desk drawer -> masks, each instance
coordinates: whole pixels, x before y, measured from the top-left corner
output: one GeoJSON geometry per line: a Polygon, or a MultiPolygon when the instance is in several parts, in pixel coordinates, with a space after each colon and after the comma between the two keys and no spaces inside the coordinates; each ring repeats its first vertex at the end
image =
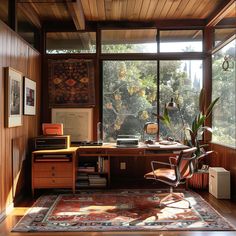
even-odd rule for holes
{"type": "Polygon", "coordinates": [[[33,174],[35,178],[45,178],[50,177],[61,178],[63,177],[68,178],[72,177],[73,173],[71,169],[68,170],[70,171],[66,170],[59,170],[61,171],[55,170],[45,171],[35,170],[33,174]]]}
{"type": "Polygon", "coordinates": [[[72,163],[53,163],[49,162],[51,163],[41,163],[33,164],[33,173],[34,177],[40,178],[43,177],[65,177],[72,177],[73,173],[73,168],[72,163]]]}
{"type": "Polygon", "coordinates": [[[35,163],[33,164],[33,168],[34,172],[48,172],[52,171],[59,172],[71,172],[72,170],[72,165],[71,161],[70,163],[61,163],[51,162],[47,162],[45,163],[35,163]]]}
{"type": "Polygon", "coordinates": [[[135,156],[144,155],[144,151],[143,149],[133,148],[118,148],[114,149],[110,149],[110,151],[108,148],[107,153],[109,155],[120,156],[118,155],[127,156],[135,156]]]}
{"type": "Polygon", "coordinates": [[[73,183],[73,179],[71,178],[34,178],[33,181],[34,187],[37,188],[44,188],[59,187],[63,188],[64,187],[72,187],[73,183]]]}

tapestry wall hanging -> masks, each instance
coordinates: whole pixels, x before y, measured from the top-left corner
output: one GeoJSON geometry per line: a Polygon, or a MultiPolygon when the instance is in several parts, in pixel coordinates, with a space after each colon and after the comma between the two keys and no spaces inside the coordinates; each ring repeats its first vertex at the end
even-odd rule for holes
{"type": "Polygon", "coordinates": [[[48,75],[49,97],[49,107],[89,107],[95,105],[95,100],[94,77],[94,60],[89,60],[69,59],[67,60],[49,60],[48,67],[48,75]]]}

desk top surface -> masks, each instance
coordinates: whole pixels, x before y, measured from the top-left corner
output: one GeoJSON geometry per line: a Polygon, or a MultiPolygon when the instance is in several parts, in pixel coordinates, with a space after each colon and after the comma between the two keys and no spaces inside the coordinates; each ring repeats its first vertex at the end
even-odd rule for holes
{"type": "Polygon", "coordinates": [[[118,147],[117,148],[116,143],[103,143],[103,145],[99,146],[79,146],[79,149],[114,149],[118,150],[129,149],[127,150],[134,149],[143,149],[147,150],[151,149],[160,150],[180,150],[189,148],[189,146],[184,145],[180,143],[175,142],[171,143],[161,143],[157,142],[154,144],[150,144],[138,143],[140,144],[136,147],[118,147]]]}
{"type": "Polygon", "coordinates": [[[99,146],[74,146],[67,149],[59,149],[43,150],[39,150],[32,152],[35,153],[41,153],[39,154],[48,153],[70,153],[78,151],[94,150],[114,150],[115,152],[119,152],[119,150],[126,151],[128,152],[134,150],[138,151],[147,150],[145,151],[152,150],[159,150],[168,151],[181,150],[189,148],[189,147],[180,143],[172,143],[174,144],[166,143],[164,144],[156,142],[155,144],[147,144],[141,143],[136,147],[118,147],[117,148],[116,143],[103,143],[103,145],[99,146]]]}

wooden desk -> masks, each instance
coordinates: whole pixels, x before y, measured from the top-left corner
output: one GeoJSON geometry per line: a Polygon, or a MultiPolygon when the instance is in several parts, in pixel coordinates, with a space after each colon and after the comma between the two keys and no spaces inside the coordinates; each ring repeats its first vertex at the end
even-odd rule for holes
{"type": "MultiPolygon", "coordinates": [[[[106,186],[100,186],[103,187],[119,187],[124,188],[144,185],[151,184],[151,182],[143,178],[144,174],[151,171],[151,161],[155,160],[160,161],[169,162],[169,157],[178,155],[181,150],[188,148],[188,146],[183,145],[179,144],[175,145],[162,145],[147,147],[147,145],[143,144],[136,148],[117,148],[115,144],[108,143],[101,146],[80,146],[78,152],[79,165],[83,166],[85,164],[94,163],[94,173],[99,175],[103,178],[105,177],[107,180],[106,186]],[[99,158],[101,158],[107,162],[106,166],[106,170],[99,172],[97,164],[99,158]]],[[[78,184],[78,188],[83,187],[78,184]]],[[[94,174],[89,172],[88,175],[94,174]]]]}
{"type": "Polygon", "coordinates": [[[34,151],[32,154],[32,193],[34,196],[34,190],[41,188],[71,188],[75,192],[76,188],[80,189],[85,187],[94,188],[98,188],[121,187],[125,188],[136,185],[140,186],[149,184],[151,183],[143,178],[144,174],[151,171],[151,166],[150,164],[152,160],[163,161],[169,162],[169,157],[178,155],[181,150],[189,147],[182,145],[162,145],[154,147],[148,147],[145,145],[141,145],[136,148],[117,148],[115,144],[109,144],[111,143],[100,146],[88,146],[72,147],[68,149],[48,150],[44,150],[34,151]]]}

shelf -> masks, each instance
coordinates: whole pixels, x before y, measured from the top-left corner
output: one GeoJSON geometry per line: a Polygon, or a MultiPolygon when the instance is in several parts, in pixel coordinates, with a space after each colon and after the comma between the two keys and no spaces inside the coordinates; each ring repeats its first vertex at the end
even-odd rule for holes
{"type": "Polygon", "coordinates": [[[77,174],[80,173],[93,174],[108,174],[108,172],[99,172],[95,171],[93,172],[89,172],[78,170],[77,169],[77,174]]]}

